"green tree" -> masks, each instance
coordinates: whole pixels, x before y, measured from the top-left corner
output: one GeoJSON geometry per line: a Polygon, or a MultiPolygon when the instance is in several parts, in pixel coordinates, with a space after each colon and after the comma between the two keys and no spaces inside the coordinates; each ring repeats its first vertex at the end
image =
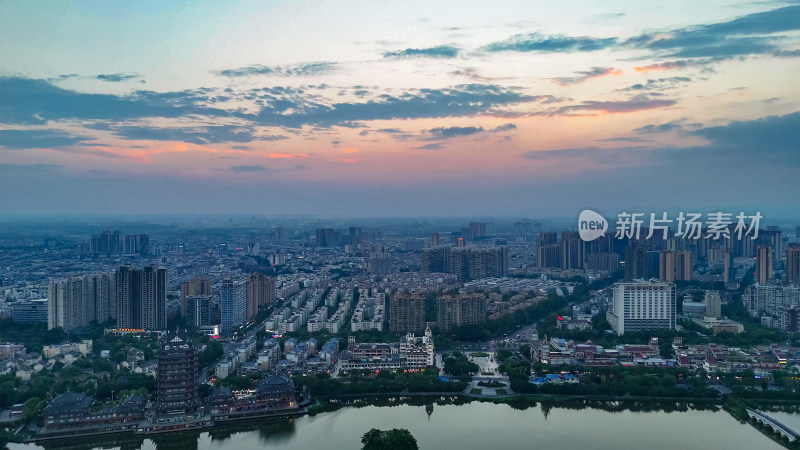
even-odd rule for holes
{"type": "Polygon", "coordinates": [[[38,418],[40,414],[46,403],[38,398],[34,397],[25,401],[23,405],[22,420],[27,423],[31,422],[33,420],[38,418]]]}
{"type": "Polygon", "coordinates": [[[124,351],[119,351],[111,355],[110,359],[115,362],[120,363],[126,360],[127,359],[127,355],[124,351]]]}
{"type": "Polygon", "coordinates": [[[373,428],[364,434],[361,440],[363,445],[362,450],[419,450],[416,440],[407,429],[393,429],[384,431],[373,428]]]}
{"type": "Polygon", "coordinates": [[[479,371],[480,367],[476,364],[472,362],[462,353],[458,351],[455,351],[444,358],[444,371],[451,375],[464,375],[472,372],[474,373],[479,371]]]}

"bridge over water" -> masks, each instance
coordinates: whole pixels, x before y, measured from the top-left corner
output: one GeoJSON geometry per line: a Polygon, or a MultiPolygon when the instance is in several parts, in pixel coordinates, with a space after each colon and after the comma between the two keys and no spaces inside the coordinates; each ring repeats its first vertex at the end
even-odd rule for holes
{"type": "Polygon", "coordinates": [[[800,437],[800,433],[799,433],[789,426],[767,414],[759,410],[748,408],[747,409],[748,416],[759,424],[770,427],[775,432],[786,438],[791,442],[797,441],[800,437]]]}

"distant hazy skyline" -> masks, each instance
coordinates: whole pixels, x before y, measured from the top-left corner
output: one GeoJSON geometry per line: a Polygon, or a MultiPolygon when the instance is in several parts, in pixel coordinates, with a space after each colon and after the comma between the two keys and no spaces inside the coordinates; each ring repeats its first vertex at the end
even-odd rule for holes
{"type": "Polygon", "coordinates": [[[282,1],[194,2],[4,1],[0,7],[0,214],[190,214],[317,215],[333,217],[468,216],[570,217],[586,207],[601,211],[758,210],[777,217],[798,217],[800,155],[800,3],[796,1],[726,2],[719,1],[391,2],[282,1]]]}

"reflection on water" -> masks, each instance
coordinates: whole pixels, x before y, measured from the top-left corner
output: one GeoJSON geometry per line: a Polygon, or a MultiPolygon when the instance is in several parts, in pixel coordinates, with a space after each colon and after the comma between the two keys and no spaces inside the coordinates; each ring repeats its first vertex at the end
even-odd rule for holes
{"type": "MultiPolygon", "coordinates": [[[[361,435],[371,428],[405,427],[409,429],[423,448],[466,450],[492,448],[528,448],[535,440],[537,447],[590,448],[599,450],[642,449],[644,441],[649,449],[672,448],[781,448],[748,424],[742,424],[712,403],[633,401],[538,401],[512,399],[506,404],[483,403],[460,397],[412,398],[388,397],[389,398],[337,400],[325,405],[326,412],[311,416],[281,420],[236,422],[217,426],[208,431],[148,436],[118,435],[69,443],[59,442],[45,445],[46,449],[84,450],[106,448],[158,450],[248,450],[256,448],[275,450],[320,447],[335,449],[359,449],[361,435]]],[[[12,450],[34,450],[35,446],[11,445],[12,450]]]]}
{"type": "MultiPolygon", "coordinates": [[[[47,450],[77,450],[108,449],[133,450],[153,448],[159,450],[197,450],[201,448],[224,448],[229,440],[234,436],[240,433],[258,433],[263,443],[289,443],[296,431],[296,419],[284,419],[266,422],[262,419],[257,421],[240,421],[216,426],[207,431],[190,431],[179,433],[162,434],[143,436],[130,433],[82,438],[69,441],[59,440],[40,444],[39,448],[47,450]]],[[[17,446],[17,448],[24,448],[35,449],[37,446],[17,446]]]]}

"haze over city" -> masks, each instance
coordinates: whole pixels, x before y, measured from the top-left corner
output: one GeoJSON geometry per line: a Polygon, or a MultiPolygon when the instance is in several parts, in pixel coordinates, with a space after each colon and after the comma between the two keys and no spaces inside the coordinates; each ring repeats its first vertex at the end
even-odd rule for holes
{"type": "Polygon", "coordinates": [[[480,2],[194,2],[185,4],[154,2],[30,2],[0,3],[0,170],[1,214],[313,214],[329,216],[576,216],[581,209],[658,211],[688,209],[761,211],[774,217],[793,217],[797,199],[792,184],[799,165],[800,95],[795,79],[800,55],[800,5],[790,1],[746,2],[506,2],[499,4],[480,2]]]}
{"type": "Polygon", "coordinates": [[[800,0],[551,1],[387,0],[0,0],[0,450],[99,450],[108,448],[172,450],[331,449],[390,450],[520,448],[618,450],[800,448],[800,87],[800,0]]]}

